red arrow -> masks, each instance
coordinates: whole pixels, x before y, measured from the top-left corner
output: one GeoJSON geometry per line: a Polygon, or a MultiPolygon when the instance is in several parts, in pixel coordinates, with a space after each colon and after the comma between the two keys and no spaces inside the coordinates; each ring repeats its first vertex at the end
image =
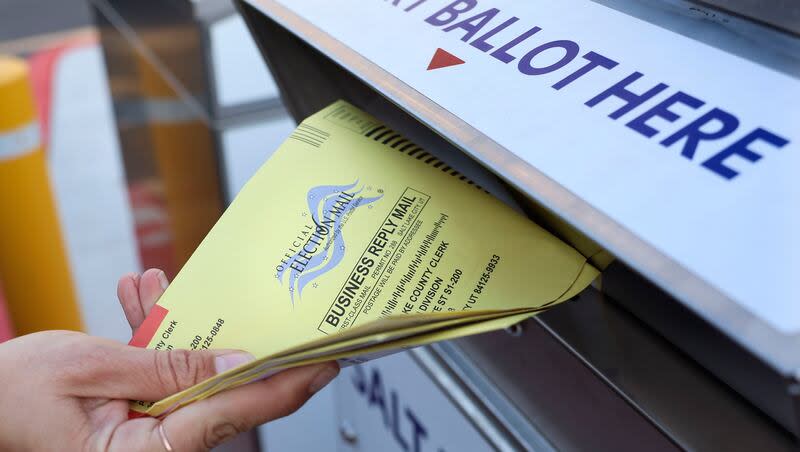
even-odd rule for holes
{"type": "Polygon", "coordinates": [[[465,63],[465,61],[450,53],[438,47],[427,69],[428,71],[437,69],[447,67],[463,64],[465,63]]]}

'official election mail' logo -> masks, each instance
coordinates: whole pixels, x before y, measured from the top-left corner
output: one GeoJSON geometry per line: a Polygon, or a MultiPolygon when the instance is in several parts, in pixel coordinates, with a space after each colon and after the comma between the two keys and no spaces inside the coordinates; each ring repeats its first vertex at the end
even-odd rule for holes
{"type": "Polygon", "coordinates": [[[367,197],[361,194],[365,191],[370,191],[371,187],[362,187],[357,189],[358,181],[348,185],[332,186],[319,186],[311,188],[307,193],[308,213],[302,215],[311,217],[312,222],[304,227],[293,240],[291,245],[278,266],[276,276],[282,285],[286,283],[293,305],[295,300],[295,294],[300,297],[304,288],[321,276],[335,268],[343,259],[346,249],[343,227],[356,210],[381,199],[383,194],[373,197],[367,197]]]}

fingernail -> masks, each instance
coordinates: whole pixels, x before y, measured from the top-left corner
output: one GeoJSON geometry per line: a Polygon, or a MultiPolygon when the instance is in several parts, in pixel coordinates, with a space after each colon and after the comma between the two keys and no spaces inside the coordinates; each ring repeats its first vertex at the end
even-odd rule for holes
{"type": "Polygon", "coordinates": [[[334,367],[328,366],[319,373],[314,379],[309,387],[309,391],[312,395],[318,392],[326,386],[333,380],[336,378],[339,373],[338,367],[334,367]]]}
{"type": "Polygon", "coordinates": [[[256,358],[249,353],[243,352],[236,352],[215,357],[215,370],[217,374],[219,374],[252,361],[256,358]]]}
{"type": "Polygon", "coordinates": [[[133,280],[135,285],[138,286],[139,280],[141,276],[139,273],[130,273],[129,275],[132,279],[133,280]]]}
{"type": "Polygon", "coordinates": [[[166,275],[162,270],[158,274],[158,278],[161,286],[163,290],[167,289],[169,285],[169,282],[166,275]]]}

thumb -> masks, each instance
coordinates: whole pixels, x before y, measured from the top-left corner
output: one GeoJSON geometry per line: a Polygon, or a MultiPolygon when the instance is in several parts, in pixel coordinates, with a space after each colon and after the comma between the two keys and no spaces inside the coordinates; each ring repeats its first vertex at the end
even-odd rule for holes
{"type": "Polygon", "coordinates": [[[77,394],[88,397],[102,397],[114,399],[131,399],[147,401],[157,401],[193,386],[216,375],[254,360],[253,356],[246,352],[226,350],[206,350],[200,351],[178,350],[152,350],[120,345],[116,347],[106,347],[94,350],[87,369],[77,390],[87,394],[77,394]]]}

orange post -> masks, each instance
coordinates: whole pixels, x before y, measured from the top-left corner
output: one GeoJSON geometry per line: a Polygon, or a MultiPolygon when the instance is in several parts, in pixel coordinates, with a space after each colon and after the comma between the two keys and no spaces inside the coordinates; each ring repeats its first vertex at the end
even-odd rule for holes
{"type": "Polygon", "coordinates": [[[9,310],[16,332],[22,334],[51,329],[82,330],[82,324],[51,189],[44,151],[41,146],[39,126],[36,117],[27,64],[23,60],[0,56],[0,274],[9,310]]]}
{"type": "MultiPolygon", "coordinates": [[[[173,241],[174,260],[179,268],[183,266],[219,218],[224,209],[221,194],[219,176],[213,137],[207,125],[190,110],[145,57],[140,56],[138,69],[141,77],[142,90],[147,106],[151,142],[159,175],[163,184],[173,241]]],[[[187,40],[193,36],[190,29],[186,35],[180,35],[187,40]]]]}

